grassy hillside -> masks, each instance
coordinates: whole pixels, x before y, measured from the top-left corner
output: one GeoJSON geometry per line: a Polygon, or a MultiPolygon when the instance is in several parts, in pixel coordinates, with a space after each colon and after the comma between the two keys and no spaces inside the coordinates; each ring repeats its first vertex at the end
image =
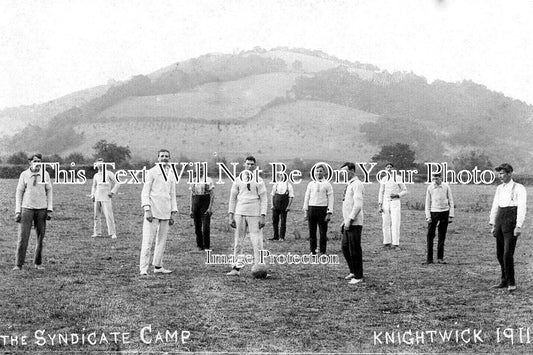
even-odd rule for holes
{"type": "Polygon", "coordinates": [[[156,117],[166,117],[178,119],[188,118],[206,120],[225,120],[246,119],[257,115],[263,107],[276,98],[286,96],[287,92],[293,87],[295,80],[301,74],[287,73],[270,73],[250,76],[237,80],[224,82],[215,82],[204,84],[189,90],[174,94],[167,95],[145,96],[130,97],[107,109],[96,116],[96,120],[105,121],[109,118],[156,117]]]}
{"type": "Polygon", "coordinates": [[[360,131],[360,126],[365,123],[375,121],[377,116],[343,106],[323,102],[303,100],[268,108],[253,118],[242,122],[179,120],[172,118],[150,118],[146,117],[109,119],[105,122],[79,124],[75,128],[76,132],[84,135],[86,141],[75,150],[89,152],[93,144],[102,139],[112,140],[121,145],[128,145],[135,156],[151,159],[159,148],[166,147],[176,156],[182,154],[190,158],[210,160],[214,153],[229,159],[240,158],[248,152],[262,159],[293,159],[297,157],[311,159],[335,159],[341,153],[351,152],[352,159],[366,161],[375,153],[377,148],[366,141],[360,131]]]}

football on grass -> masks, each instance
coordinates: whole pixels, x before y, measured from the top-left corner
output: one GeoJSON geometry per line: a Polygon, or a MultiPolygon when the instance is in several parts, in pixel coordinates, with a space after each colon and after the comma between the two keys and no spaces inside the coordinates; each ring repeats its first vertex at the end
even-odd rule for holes
{"type": "Polygon", "coordinates": [[[263,279],[267,277],[267,268],[265,264],[261,263],[257,264],[254,264],[252,267],[252,274],[254,278],[259,278],[263,279]]]}

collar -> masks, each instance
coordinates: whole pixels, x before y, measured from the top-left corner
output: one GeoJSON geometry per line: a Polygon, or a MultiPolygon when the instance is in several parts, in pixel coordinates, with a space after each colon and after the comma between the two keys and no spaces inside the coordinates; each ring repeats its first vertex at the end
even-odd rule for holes
{"type": "Polygon", "coordinates": [[[505,187],[512,184],[513,183],[514,183],[513,179],[512,178],[508,181],[510,182],[504,183],[502,183],[502,187],[505,187]]]}
{"type": "Polygon", "coordinates": [[[359,180],[357,176],[355,175],[346,183],[349,185],[354,182],[359,180]]]}

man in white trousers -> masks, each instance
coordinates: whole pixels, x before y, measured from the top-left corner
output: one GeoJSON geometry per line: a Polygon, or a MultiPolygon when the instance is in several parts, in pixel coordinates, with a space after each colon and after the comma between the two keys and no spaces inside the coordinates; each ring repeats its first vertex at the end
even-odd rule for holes
{"type": "Polygon", "coordinates": [[[94,164],[98,171],[94,176],[91,192],[91,197],[94,204],[94,225],[92,237],[98,237],[102,235],[102,226],[101,219],[102,215],[105,217],[107,226],[108,233],[113,239],[117,238],[112,203],[112,198],[117,192],[119,186],[112,172],[106,169],[104,179],[103,168],[103,159],[99,157],[94,164]]]}
{"type": "Polygon", "coordinates": [[[175,217],[178,211],[176,197],[176,180],[168,163],[170,159],[170,152],[162,148],[158,154],[158,164],[146,172],[145,180],[142,191],[141,198],[141,203],[144,210],[143,233],[142,244],[140,258],[140,275],[147,275],[148,271],[152,245],[155,237],[155,247],[153,259],[154,273],[168,274],[173,271],[164,268],[162,262],[169,226],[173,225],[175,217]]]}
{"type": "Polygon", "coordinates": [[[401,180],[399,176],[394,179],[395,173],[392,162],[386,165],[386,171],[390,174],[386,177],[384,177],[381,183],[378,195],[379,211],[382,215],[383,243],[385,248],[390,248],[392,243],[392,248],[399,250],[401,215],[401,198],[408,193],[405,184],[401,180]]]}
{"type": "Polygon", "coordinates": [[[242,257],[242,242],[248,231],[253,248],[254,264],[258,264],[261,258],[260,254],[263,249],[263,235],[262,230],[265,225],[265,218],[267,210],[267,191],[263,180],[258,176],[252,174],[256,167],[256,159],[252,156],[248,156],[245,161],[245,171],[240,174],[233,183],[231,189],[229,203],[229,215],[228,220],[230,227],[235,228],[234,243],[234,263],[231,271],[226,274],[229,276],[238,276],[245,263],[242,257]]]}

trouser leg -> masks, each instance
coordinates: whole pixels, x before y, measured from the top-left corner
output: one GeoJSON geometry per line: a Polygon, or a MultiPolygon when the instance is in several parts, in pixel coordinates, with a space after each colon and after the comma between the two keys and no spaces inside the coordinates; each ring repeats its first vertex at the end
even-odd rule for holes
{"type": "Polygon", "coordinates": [[[390,226],[391,232],[392,245],[397,246],[399,245],[400,236],[401,218],[401,203],[400,199],[395,199],[390,202],[390,214],[391,222],[390,226]]]}
{"type": "Polygon", "coordinates": [[[206,249],[210,249],[210,228],[211,216],[208,214],[204,213],[202,216],[202,226],[203,244],[203,248],[206,249]]]}
{"type": "Polygon", "coordinates": [[[444,256],[444,248],[449,218],[449,211],[445,211],[447,212],[439,212],[438,236],[437,254],[437,258],[442,260],[444,256]]]}
{"type": "Polygon", "coordinates": [[[143,226],[142,241],[140,257],[140,272],[147,272],[149,266],[152,246],[158,227],[158,219],[153,219],[151,223],[144,218],[143,221],[143,226]]]}
{"type": "Polygon", "coordinates": [[[309,232],[310,246],[310,250],[312,254],[316,254],[317,248],[317,235],[318,217],[315,212],[315,210],[311,207],[310,206],[308,213],[308,224],[309,232]]]}
{"type": "Polygon", "coordinates": [[[248,224],[248,228],[253,249],[254,260],[254,264],[260,263],[261,258],[261,253],[263,250],[263,236],[262,229],[259,228],[260,217],[250,216],[246,217],[248,224]]]}
{"type": "Polygon", "coordinates": [[[23,208],[21,212],[21,219],[19,227],[18,239],[17,243],[16,258],[15,264],[20,267],[24,265],[30,234],[35,212],[35,210],[23,208]]]}
{"type": "Polygon", "coordinates": [[[279,239],[280,235],[279,225],[281,212],[279,209],[275,208],[272,211],[272,219],[274,234],[273,239],[279,239]]]}
{"type": "Polygon", "coordinates": [[[109,201],[103,201],[101,207],[102,205],[102,211],[105,217],[108,233],[110,235],[115,235],[116,233],[115,223],[112,205],[112,201],[111,200],[109,201]]]}
{"type": "Polygon", "coordinates": [[[438,222],[435,212],[431,212],[431,221],[428,225],[427,240],[427,261],[432,263],[433,259],[433,243],[435,236],[436,229],[438,222]]]}
{"type": "Polygon", "coordinates": [[[242,239],[245,237],[247,228],[246,223],[244,216],[235,214],[234,219],[235,217],[236,226],[234,236],[234,261],[233,267],[239,269],[245,266],[245,262],[243,258],[242,248],[243,249],[242,243],[242,239]]]}
{"type": "Polygon", "coordinates": [[[285,239],[286,233],[286,227],[287,215],[287,211],[285,210],[280,213],[280,237],[281,239],[285,239]]]}
{"type": "Polygon", "coordinates": [[[102,209],[101,202],[99,201],[95,201],[94,204],[94,215],[93,213],[94,220],[93,235],[101,235],[102,233],[101,228],[102,230],[101,219],[102,213],[102,209]]]}
{"type": "Polygon", "coordinates": [[[169,227],[169,220],[160,220],[154,219],[154,223],[158,221],[159,225],[156,236],[154,252],[153,266],[157,267],[163,267],[163,257],[165,249],[167,238],[169,227]]]}
{"type": "Polygon", "coordinates": [[[363,279],[363,266],[362,253],[361,242],[362,226],[358,225],[351,225],[348,234],[348,239],[350,255],[352,259],[353,270],[354,278],[359,279],[363,279]]]}
{"type": "Polygon", "coordinates": [[[390,201],[386,199],[384,199],[382,203],[382,222],[383,240],[383,244],[391,244],[392,242],[391,227],[391,214],[390,201]]]}
{"type": "Polygon", "coordinates": [[[42,258],[43,242],[45,234],[46,229],[46,225],[47,209],[42,209],[40,210],[35,210],[34,217],[34,223],[36,231],[37,237],[37,241],[34,256],[34,265],[42,265],[42,258]]]}

